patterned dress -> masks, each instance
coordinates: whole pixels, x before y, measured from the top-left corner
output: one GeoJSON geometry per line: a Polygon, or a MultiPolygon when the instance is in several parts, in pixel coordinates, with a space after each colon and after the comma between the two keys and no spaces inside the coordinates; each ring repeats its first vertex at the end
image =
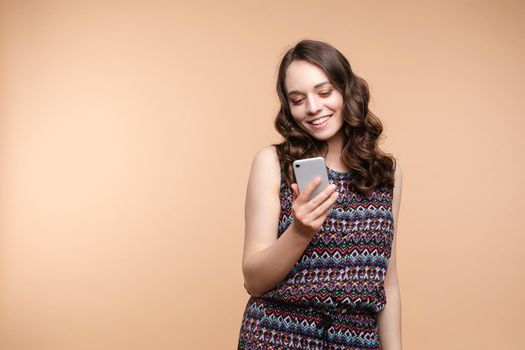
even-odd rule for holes
{"type": "MultiPolygon", "coordinates": [[[[352,184],[352,173],[335,171],[327,167],[329,182],[336,184],[339,195],[320,230],[312,239],[289,273],[276,287],[259,297],[250,296],[243,315],[238,344],[238,349],[254,350],[301,349],[319,350],[324,349],[380,349],[379,331],[377,321],[377,313],[383,309],[386,303],[384,280],[391,252],[394,231],[392,207],[393,185],[382,185],[367,195],[356,192],[352,184]]],[[[281,208],[279,219],[278,238],[282,235],[293,220],[291,205],[293,201],[292,189],[284,181],[285,174],[281,170],[280,200],[281,208]]]]}

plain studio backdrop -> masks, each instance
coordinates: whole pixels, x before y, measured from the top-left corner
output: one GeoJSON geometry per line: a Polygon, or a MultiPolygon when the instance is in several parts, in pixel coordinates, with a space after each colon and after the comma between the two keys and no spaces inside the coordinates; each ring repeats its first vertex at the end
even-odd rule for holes
{"type": "Polygon", "coordinates": [[[0,24],[0,350],[236,349],[243,309],[249,297],[243,287],[241,264],[244,233],[244,200],[251,162],[256,151],[280,139],[272,124],[279,107],[275,89],[278,64],[284,52],[300,39],[323,40],[335,46],[348,58],[355,73],[370,83],[371,109],[384,123],[382,148],[397,157],[405,172],[398,230],[398,266],[401,294],[404,349],[522,349],[525,319],[524,214],[524,41],[525,5],[520,1],[191,1],[12,1],[2,1],[0,24]]]}

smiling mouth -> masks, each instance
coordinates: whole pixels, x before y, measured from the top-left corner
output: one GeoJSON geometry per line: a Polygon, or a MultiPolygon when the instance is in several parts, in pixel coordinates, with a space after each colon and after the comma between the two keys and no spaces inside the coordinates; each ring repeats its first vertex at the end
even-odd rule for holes
{"type": "Polygon", "coordinates": [[[322,117],[321,117],[314,120],[308,122],[309,124],[316,125],[321,125],[325,123],[332,115],[327,115],[322,117]]]}

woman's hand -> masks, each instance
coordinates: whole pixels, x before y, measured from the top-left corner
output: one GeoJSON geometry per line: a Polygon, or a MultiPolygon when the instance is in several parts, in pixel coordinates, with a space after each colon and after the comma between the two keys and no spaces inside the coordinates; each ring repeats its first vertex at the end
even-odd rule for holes
{"type": "Polygon", "coordinates": [[[294,199],[291,207],[294,219],[293,223],[298,231],[310,239],[319,231],[328,214],[328,211],[336,200],[339,193],[335,191],[336,187],[336,184],[331,184],[312,199],[309,199],[313,191],[320,185],[320,178],[315,178],[308,184],[303,192],[299,194],[298,185],[295,183],[292,184],[293,195],[294,199]]]}

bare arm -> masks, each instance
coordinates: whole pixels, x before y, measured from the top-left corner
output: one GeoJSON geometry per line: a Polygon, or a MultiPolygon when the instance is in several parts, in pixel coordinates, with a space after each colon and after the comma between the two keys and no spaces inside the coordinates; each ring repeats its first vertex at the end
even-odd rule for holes
{"type": "Polygon", "coordinates": [[[394,238],[392,247],[392,251],[385,279],[385,290],[387,302],[384,309],[378,315],[379,333],[381,341],[381,348],[385,350],[402,350],[401,311],[401,302],[397,272],[396,258],[397,225],[402,189],[402,174],[401,167],[397,163],[395,174],[395,182],[392,207],[394,216],[394,238]]]}
{"type": "Polygon", "coordinates": [[[255,296],[260,296],[266,292],[274,288],[278,283],[282,281],[293,267],[304,251],[310,240],[296,232],[293,222],[275,243],[259,252],[255,253],[245,262],[244,266],[245,286],[250,295],[255,296]]]}
{"type": "MultiPolygon", "coordinates": [[[[259,150],[253,161],[247,189],[245,207],[245,236],[242,266],[246,289],[251,296],[259,296],[272,289],[282,281],[293,267],[304,251],[313,236],[319,229],[326,216],[328,210],[335,200],[334,189],[328,188],[309,202],[307,199],[316,186],[312,182],[299,198],[295,198],[293,204],[294,220],[277,240],[277,235],[280,210],[279,190],[280,186],[280,168],[276,150],[272,145],[259,150]]],[[[299,194],[295,183],[293,189],[295,197],[299,194]]]]}

